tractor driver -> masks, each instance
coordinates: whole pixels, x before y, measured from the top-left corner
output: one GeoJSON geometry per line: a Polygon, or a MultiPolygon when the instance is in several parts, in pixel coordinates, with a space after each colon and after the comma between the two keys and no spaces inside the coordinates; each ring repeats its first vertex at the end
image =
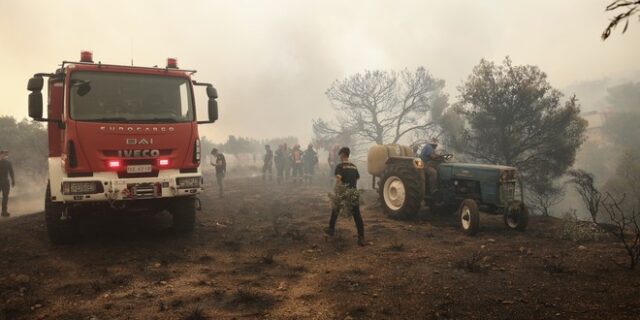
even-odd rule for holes
{"type": "Polygon", "coordinates": [[[435,150],[438,146],[438,142],[436,138],[431,138],[425,145],[420,153],[420,157],[425,165],[425,171],[428,180],[430,193],[433,194],[437,189],[437,184],[438,174],[436,168],[440,159],[439,155],[436,155],[435,150]]]}

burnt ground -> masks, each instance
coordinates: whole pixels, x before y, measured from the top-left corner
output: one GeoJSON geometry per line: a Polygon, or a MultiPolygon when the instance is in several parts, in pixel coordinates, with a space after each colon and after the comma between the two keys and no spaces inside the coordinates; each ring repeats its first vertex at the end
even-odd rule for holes
{"type": "Polygon", "coordinates": [[[364,193],[363,213],[369,246],[357,247],[352,219],[339,219],[337,237],[327,240],[322,232],[329,217],[328,187],[319,185],[291,188],[264,183],[258,178],[229,179],[227,197],[219,200],[212,186],[202,198],[203,210],[198,213],[196,231],[187,235],[175,234],[166,228],[169,222],[166,214],[153,217],[96,217],[85,223],[85,236],[79,244],[68,246],[52,246],[47,239],[42,212],[0,221],[0,319],[391,319],[638,319],[640,315],[640,271],[628,271],[613,262],[626,262],[622,248],[611,239],[579,243],[559,239],[562,220],[532,217],[528,231],[523,233],[507,230],[498,216],[481,215],[482,230],[475,238],[462,235],[452,217],[434,216],[423,211],[417,221],[396,221],[384,217],[372,191],[364,193]]]}

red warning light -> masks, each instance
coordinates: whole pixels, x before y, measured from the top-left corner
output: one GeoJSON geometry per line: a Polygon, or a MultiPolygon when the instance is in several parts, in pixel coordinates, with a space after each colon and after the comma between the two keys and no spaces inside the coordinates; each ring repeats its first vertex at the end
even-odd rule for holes
{"type": "Polygon", "coordinates": [[[109,160],[108,163],[108,167],[114,169],[120,168],[122,164],[121,160],[109,160]]]}
{"type": "Polygon", "coordinates": [[[162,167],[167,166],[168,166],[170,162],[169,159],[159,159],[158,161],[158,165],[162,167]]]}
{"type": "Polygon", "coordinates": [[[93,63],[93,59],[92,57],[93,55],[91,51],[81,51],[81,60],[79,61],[84,62],[93,63]]]}
{"type": "Polygon", "coordinates": [[[177,69],[178,68],[177,63],[177,59],[175,58],[168,58],[167,61],[167,68],[173,68],[177,69]]]}

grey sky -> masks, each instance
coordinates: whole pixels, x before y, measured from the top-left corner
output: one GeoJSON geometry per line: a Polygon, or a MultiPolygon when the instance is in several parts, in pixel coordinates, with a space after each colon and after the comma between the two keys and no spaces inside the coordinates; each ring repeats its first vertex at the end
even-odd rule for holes
{"type": "Polygon", "coordinates": [[[26,81],[34,72],[52,72],[61,61],[78,59],[80,50],[86,49],[94,51],[94,59],[107,63],[129,64],[132,50],[135,65],[164,65],[167,57],[177,57],[180,67],[198,69],[197,80],[212,82],[218,87],[221,119],[218,124],[201,126],[201,133],[221,142],[229,134],[260,138],[289,135],[300,136],[304,144],[311,136],[311,118],[331,117],[331,107],[323,93],[333,80],[367,69],[413,69],[423,64],[435,76],[447,80],[447,90],[455,100],[456,88],[481,58],[500,61],[508,54],[516,64],[536,64],[547,73],[552,84],[559,88],[580,88],[580,83],[592,84],[600,79],[628,79],[637,75],[640,68],[640,24],[633,18],[627,35],[616,33],[604,43],[598,38],[610,15],[603,12],[608,1],[591,0],[413,1],[212,1],[35,1],[1,0],[0,5],[0,56],[4,65],[0,81],[3,99],[0,114],[26,117],[26,81]]]}

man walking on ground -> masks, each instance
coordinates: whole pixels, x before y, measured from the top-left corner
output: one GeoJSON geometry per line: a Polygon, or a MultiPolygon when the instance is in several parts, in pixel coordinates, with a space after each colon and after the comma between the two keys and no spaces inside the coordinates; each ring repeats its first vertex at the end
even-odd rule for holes
{"type": "Polygon", "coordinates": [[[304,152],[303,157],[304,173],[304,177],[306,181],[310,184],[312,180],[314,174],[315,168],[318,162],[318,157],[316,152],[313,148],[313,144],[309,144],[307,149],[304,152]]]}
{"type": "Polygon", "coordinates": [[[15,179],[13,170],[11,162],[7,159],[9,154],[7,150],[0,150],[0,191],[2,194],[2,208],[1,217],[8,217],[11,215],[8,211],[8,204],[10,189],[13,186],[15,186],[15,179]]]}
{"type": "Polygon", "coordinates": [[[226,160],[223,154],[219,152],[217,148],[213,148],[211,152],[212,157],[210,164],[216,168],[216,178],[219,189],[219,197],[222,198],[224,197],[224,178],[226,174],[226,160]]]}
{"type": "Polygon", "coordinates": [[[271,151],[270,145],[266,145],[265,148],[265,154],[263,164],[263,180],[264,182],[267,178],[267,171],[268,173],[268,179],[271,181],[273,177],[273,171],[272,173],[274,156],[272,149],[271,151]]]}
{"type": "MultiPolygon", "coordinates": [[[[357,181],[360,177],[357,167],[349,161],[350,151],[349,147],[344,147],[339,150],[339,154],[341,161],[335,168],[335,174],[336,186],[342,184],[348,189],[352,190],[357,189],[357,181]]],[[[361,215],[359,205],[359,195],[357,199],[352,199],[349,204],[353,207],[350,208],[354,219],[358,234],[358,245],[363,246],[365,245],[364,232],[364,224],[361,215]]],[[[335,205],[332,209],[331,216],[328,229],[326,231],[329,236],[333,236],[335,232],[335,225],[339,212],[335,205]]]]}

